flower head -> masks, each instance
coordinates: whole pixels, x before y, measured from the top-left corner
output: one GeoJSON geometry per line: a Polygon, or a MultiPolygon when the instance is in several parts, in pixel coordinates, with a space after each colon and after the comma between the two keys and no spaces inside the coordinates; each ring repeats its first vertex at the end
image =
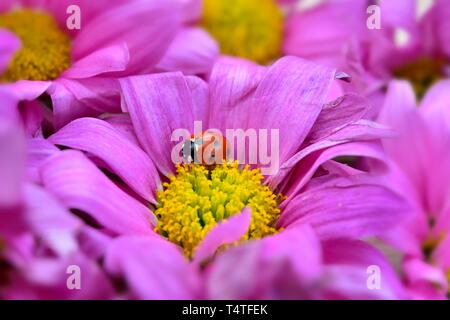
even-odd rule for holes
{"type": "MultiPolygon", "coordinates": [[[[101,229],[118,237],[105,253],[107,270],[113,275],[125,277],[134,297],[219,297],[213,289],[230,260],[237,261],[233,254],[246,253],[249,260],[244,260],[236,279],[267,263],[275,269],[265,288],[277,297],[288,297],[293,291],[285,281],[277,283],[282,271],[273,264],[277,255],[283,260],[296,280],[290,284],[297,289],[318,282],[330,272],[322,259],[322,241],[343,238],[353,241],[361,237],[382,233],[402,215],[404,203],[401,198],[364,172],[344,167],[331,159],[341,155],[365,156],[382,165],[379,138],[389,133],[385,129],[362,119],[366,107],[359,97],[349,95],[324,107],[324,100],[336,71],[289,56],[266,68],[245,64],[216,64],[208,84],[198,78],[175,73],[130,77],[121,80],[124,107],[129,115],[111,116],[103,120],[88,118],[75,120],[49,138],[50,143],[88,152],[98,165],[113,173],[113,182],[79,151],[67,150],[47,160],[40,169],[43,185],[50,189],[66,206],[86,212],[101,229]],[[172,157],[178,145],[184,145],[183,141],[171,141],[172,132],[182,128],[189,132],[185,138],[190,139],[195,120],[200,120],[210,129],[278,129],[280,138],[279,169],[274,174],[263,176],[258,171],[264,167],[259,163],[223,163],[212,167],[194,163],[176,167],[172,157]],[[347,113],[335,113],[339,108],[352,109],[347,113]],[[275,295],[276,285],[283,285],[282,291],[275,295]],[[302,250],[302,243],[313,251],[302,250]],[[153,274],[159,274],[157,284],[153,274]]],[[[388,287],[379,294],[392,298],[402,296],[401,288],[392,271],[387,271],[391,274],[388,287]]],[[[353,277],[352,272],[363,273],[361,260],[341,257],[345,261],[358,266],[349,269],[348,277],[353,277]]],[[[331,282],[337,288],[323,287],[316,295],[334,292],[350,297],[354,293],[339,290],[337,283],[331,282]]],[[[378,255],[367,248],[369,259],[378,255]]],[[[366,291],[361,296],[375,297],[366,291]]],[[[221,297],[229,297],[225,289],[221,297]]],[[[244,297],[254,297],[252,292],[244,297]]]]}
{"type": "Polygon", "coordinates": [[[217,53],[216,45],[206,33],[197,28],[189,26],[186,15],[196,5],[177,0],[150,0],[116,1],[112,4],[108,1],[56,1],[10,1],[0,9],[0,52],[5,52],[0,60],[0,82],[15,94],[21,100],[34,101],[46,95],[50,96],[54,117],[53,125],[58,128],[78,117],[97,115],[104,112],[119,112],[120,101],[117,79],[122,76],[174,70],[195,74],[208,74],[217,53]],[[74,6],[78,7],[79,27],[69,28],[68,21],[70,17],[67,10],[74,6]]]}

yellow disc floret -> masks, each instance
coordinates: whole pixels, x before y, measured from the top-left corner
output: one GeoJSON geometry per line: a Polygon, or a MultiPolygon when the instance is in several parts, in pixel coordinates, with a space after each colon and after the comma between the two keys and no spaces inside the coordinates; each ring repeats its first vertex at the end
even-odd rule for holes
{"type": "Polygon", "coordinates": [[[70,66],[70,54],[71,48],[70,39],[58,26],[53,17],[43,12],[26,9],[9,12],[5,14],[0,14],[0,28],[4,28],[12,32],[21,40],[22,46],[12,59],[7,69],[4,74],[0,76],[0,82],[10,82],[20,80],[52,80],[56,78],[65,70],[70,66]]]}
{"type": "Polygon", "coordinates": [[[231,216],[239,213],[246,207],[251,208],[251,223],[248,231],[243,239],[256,239],[278,232],[274,225],[279,216],[278,198],[266,185],[262,184],[263,177],[258,169],[251,170],[247,165],[241,170],[237,163],[219,165],[211,168],[196,164],[177,165],[177,174],[171,177],[169,182],[164,184],[164,190],[158,193],[158,206],[155,212],[159,222],[156,230],[170,241],[182,247],[186,256],[191,257],[196,247],[210,230],[219,222],[231,216]]]}
{"type": "Polygon", "coordinates": [[[204,5],[203,16],[201,24],[219,42],[222,52],[226,54],[242,57],[255,61],[261,64],[265,64],[276,58],[280,55],[283,29],[283,15],[275,0],[204,0],[204,5]]]}

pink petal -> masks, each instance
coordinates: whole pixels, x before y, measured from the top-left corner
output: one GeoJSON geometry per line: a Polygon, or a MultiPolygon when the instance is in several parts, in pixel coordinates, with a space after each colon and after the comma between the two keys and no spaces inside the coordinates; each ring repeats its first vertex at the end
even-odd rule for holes
{"type": "MultiPolygon", "coordinates": [[[[391,82],[380,118],[381,122],[391,126],[399,132],[395,138],[383,141],[386,151],[390,157],[400,168],[412,185],[424,210],[428,212],[439,212],[445,204],[449,189],[448,178],[450,174],[450,168],[447,164],[450,157],[450,139],[442,117],[433,117],[434,121],[427,120],[415,105],[414,94],[410,85],[405,82],[391,82]],[[430,173],[430,158],[434,160],[434,165],[441,168],[439,175],[430,173]]],[[[430,115],[433,108],[428,108],[430,115]]]]}
{"type": "Polygon", "coordinates": [[[56,196],[65,206],[83,211],[90,215],[101,225],[114,232],[121,234],[151,234],[153,226],[156,224],[156,219],[149,209],[122,191],[115,185],[81,153],[77,151],[64,151],[47,160],[41,168],[41,174],[43,183],[46,189],[56,196]]]}
{"type": "Polygon", "coordinates": [[[123,43],[121,44],[114,45],[97,50],[90,54],[74,62],[61,76],[62,78],[76,79],[93,77],[103,73],[124,71],[129,63],[130,58],[127,44],[123,43]]]}
{"type": "Polygon", "coordinates": [[[217,44],[206,32],[199,28],[192,27],[190,28],[185,28],[178,33],[162,59],[156,67],[158,70],[167,71],[181,71],[185,74],[206,74],[210,71],[215,60],[219,53],[219,49],[217,44]]]}
{"type": "Polygon", "coordinates": [[[279,153],[280,164],[284,162],[297,152],[321,112],[330,87],[335,75],[335,71],[294,57],[286,57],[279,60],[268,69],[252,96],[251,105],[242,112],[248,119],[247,128],[264,129],[278,129],[281,142],[279,153]]]}
{"type": "Polygon", "coordinates": [[[197,296],[198,286],[198,279],[194,269],[190,266],[179,248],[172,244],[158,237],[120,237],[111,244],[106,255],[105,262],[105,267],[112,275],[124,277],[134,297],[141,299],[192,299],[197,296]]]}
{"type": "Polygon", "coordinates": [[[314,174],[320,165],[338,156],[360,156],[378,160],[380,171],[386,171],[386,167],[383,163],[385,159],[385,155],[380,145],[376,140],[382,136],[391,133],[384,128],[374,123],[362,120],[347,126],[327,137],[303,149],[283,164],[277,174],[268,178],[267,183],[274,188],[278,186],[283,188],[286,195],[292,195],[299,191],[308,181],[314,174]],[[295,183],[287,185],[287,176],[291,174],[295,183]],[[283,181],[283,186],[278,184],[283,181]]]}
{"type": "Polygon", "coordinates": [[[20,272],[16,272],[13,276],[11,285],[6,288],[3,293],[7,299],[19,300],[22,299],[39,300],[72,299],[76,300],[85,299],[111,299],[114,293],[112,285],[108,278],[96,263],[83,255],[78,253],[61,259],[49,258],[36,258],[29,261],[21,267],[20,272]],[[67,281],[69,275],[67,272],[69,266],[79,266],[81,273],[80,281],[81,283],[81,290],[68,290],[67,281]]]}
{"type": "Polygon", "coordinates": [[[229,244],[240,240],[247,231],[250,225],[251,215],[250,209],[246,208],[239,214],[234,216],[220,223],[209,232],[198,246],[195,251],[193,259],[194,263],[200,263],[213,255],[219,247],[225,244],[229,244]]]}
{"type": "Polygon", "coordinates": [[[78,248],[76,241],[75,236],[81,227],[82,222],[72,215],[48,193],[40,187],[31,184],[27,184],[25,190],[26,213],[24,217],[34,234],[44,240],[46,244],[58,254],[63,256],[75,252],[78,248]]]}
{"type": "Polygon", "coordinates": [[[374,248],[364,242],[342,239],[325,242],[323,246],[324,252],[324,260],[327,265],[325,271],[327,281],[323,281],[321,289],[323,293],[320,299],[404,299],[408,298],[407,294],[395,272],[385,257],[374,248]],[[369,289],[367,282],[371,274],[368,270],[370,266],[378,267],[380,272],[380,289],[369,289]]]}
{"type": "Polygon", "coordinates": [[[312,229],[305,226],[297,229],[285,230],[276,235],[259,240],[249,242],[227,250],[217,257],[208,273],[206,290],[209,299],[300,299],[308,297],[310,291],[321,272],[321,247],[312,229]]]}
{"type": "Polygon", "coordinates": [[[409,282],[412,286],[417,285],[424,283],[434,287],[434,291],[439,292],[444,296],[444,293],[447,292],[448,286],[447,280],[445,275],[443,271],[438,268],[427,263],[419,259],[407,259],[403,266],[404,272],[409,282]]]}
{"type": "Polygon", "coordinates": [[[193,113],[194,108],[192,95],[185,78],[179,73],[169,73],[165,74],[157,74],[149,76],[138,76],[121,79],[120,82],[122,89],[124,102],[129,112],[136,133],[140,143],[153,161],[161,173],[168,176],[173,172],[174,164],[171,158],[171,153],[172,149],[178,141],[175,142],[171,141],[171,136],[175,129],[185,129],[192,133],[194,124],[193,113]]]}
{"type": "Polygon", "coordinates": [[[84,26],[75,39],[73,43],[73,54],[74,60],[78,60],[102,48],[117,44],[126,43],[129,49],[130,55],[130,62],[127,68],[127,74],[142,73],[153,69],[156,64],[161,58],[169,46],[179,29],[181,18],[181,10],[180,6],[176,1],[158,0],[152,1],[134,1],[113,7],[101,14],[84,26]]]}
{"type": "Polygon", "coordinates": [[[58,153],[59,149],[48,141],[42,138],[36,138],[32,139],[27,139],[27,150],[26,173],[27,179],[36,183],[40,183],[41,181],[40,172],[39,174],[40,166],[50,157],[58,153]]]}
{"type": "Polygon", "coordinates": [[[223,133],[227,129],[239,128],[246,129],[249,113],[245,110],[250,107],[249,104],[257,87],[261,81],[263,77],[265,69],[261,67],[251,64],[243,64],[234,60],[222,59],[214,65],[209,81],[210,98],[209,123],[209,127],[220,129],[223,133]]]}
{"type": "Polygon", "coordinates": [[[7,68],[10,61],[17,50],[21,47],[21,43],[19,38],[18,38],[13,34],[3,29],[0,29],[0,74],[2,74],[7,68]]]}
{"type": "Polygon", "coordinates": [[[106,122],[95,118],[81,118],[70,123],[61,129],[49,138],[49,141],[55,144],[81,150],[89,153],[99,158],[106,163],[111,171],[116,174],[138,194],[148,201],[155,203],[155,192],[162,186],[156,169],[151,161],[148,157],[139,147],[132,143],[106,122]]]}
{"type": "Polygon", "coordinates": [[[90,227],[84,224],[78,236],[80,250],[90,258],[95,260],[102,259],[107,249],[113,240],[113,238],[100,230],[90,227]]]}
{"type": "Polygon", "coordinates": [[[443,121],[449,129],[450,127],[450,109],[447,102],[450,98],[450,80],[441,80],[430,88],[425,95],[422,100],[420,104],[420,111],[429,121],[433,121],[436,123],[443,121]]]}
{"type": "Polygon", "coordinates": [[[438,247],[434,250],[432,258],[436,263],[442,270],[450,270],[450,236],[447,232],[447,234],[444,239],[439,243],[438,247]]]}
{"type": "Polygon", "coordinates": [[[2,209],[19,205],[21,201],[22,190],[22,182],[24,174],[25,152],[25,137],[20,127],[13,121],[4,118],[0,120],[0,209],[0,213],[4,213],[2,209]]]}
{"type": "Polygon", "coordinates": [[[57,130],[71,121],[83,117],[97,116],[102,113],[107,112],[116,113],[120,112],[120,104],[119,85],[117,79],[111,78],[96,78],[78,80],[58,79],[52,86],[48,92],[52,99],[54,115],[54,125],[57,130]]]}
{"type": "Polygon", "coordinates": [[[361,175],[344,178],[323,177],[317,178],[321,183],[301,193],[290,201],[283,210],[278,225],[284,227],[297,226],[303,224],[309,224],[314,228],[320,237],[324,239],[335,238],[357,238],[365,236],[379,235],[385,233],[391,228],[400,223],[409,209],[408,205],[403,199],[381,183],[366,175],[361,175]]]}
{"type": "Polygon", "coordinates": [[[431,25],[431,31],[429,35],[434,39],[436,43],[434,49],[448,57],[450,54],[450,38],[448,32],[450,25],[450,8],[447,1],[443,0],[436,0],[433,5],[431,9],[424,18],[425,22],[429,22],[431,25]]]}
{"type": "Polygon", "coordinates": [[[52,83],[48,81],[37,81],[19,80],[19,81],[9,84],[4,85],[4,88],[6,88],[16,96],[20,100],[29,100],[29,101],[37,99],[39,97],[48,90],[52,83]]]}
{"type": "Polygon", "coordinates": [[[20,123],[20,116],[18,108],[18,99],[14,96],[13,92],[9,91],[8,88],[0,87],[0,119],[6,123],[10,122],[15,123],[20,123]]]}
{"type": "Polygon", "coordinates": [[[284,53],[290,55],[295,55],[303,58],[321,62],[331,66],[338,66],[342,57],[338,52],[343,52],[350,42],[353,37],[359,38],[365,36],[367,32],[366,17],[367,0],[345,0],[343,1],[331,1],[323,2],[319,5],[308,10],[296,12],[287,19],[285,30],[284,53]]]}
{"type": "Polygon", "coordinates": [[[120,132],[121,135],[126,138],[131,142],[138,146],[139,146],[139,143],[135,133],[134,130],[131,120],[128,114],[117,114],[113,115],[109,115],[103,118],[103,120],[104,120],[110,124],[116,131],[120,132]]]}
{"type": "Polygon", "coordinates": [[[369,108],[369,102],[360,96],[353,94],[348,94],[326,104],[319,116],[308,136],[308,142],[312,143],[325,138],[329,136],[343,127],[356,121],[361,120],[369,108]]]}

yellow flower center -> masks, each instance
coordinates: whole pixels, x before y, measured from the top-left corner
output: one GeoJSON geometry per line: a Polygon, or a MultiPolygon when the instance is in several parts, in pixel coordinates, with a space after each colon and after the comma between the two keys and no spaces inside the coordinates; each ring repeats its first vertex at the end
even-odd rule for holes
{"type": "Polygon", "coordinates": [[[247,206],[251,208],[251,222],[248,232],[242,239],[256,239],[278,232],[274,225],[279,216],[278,198],[266,185],[262,184],[263,177],[258,169],[250,170],[248,166],[240,169],[236,163],[215,166],[211,168],[196,164],[177,165],[177,174],[171,177],[169,182],[164,184],[164,190],[157,193],[158,205],[155,213],[158,219],[158,226],[155,230],[172,242],[182,247],[187,257],[192,257],[196,247],[210,230],[219,222],[241,212],[247,206]]]}
{"type": "Polygon", "coordinates": [[[266,64],[280,56],[283,30],[283,15],[280,9],[277,5],[274,0],[204,0],[203,18],[201,24],[219,43],[223,53],[249,59],[262,64],[266,64]]]}
{"type": "Polygon", "coordinates": [[[52,80],[56,78],[65,70],[70,66],[70,55],[71,47],[70,38],[58,26],[53,17],[43,12],[26,9],[16,10],[4,14],[0,14],[0,28],[4,28],[15,34],[22,41],[22,48],[14,56],[4,74],[0,76],[0,82],[11,82],[19,80],[52,80]]]}
{"type": "Polygon", "coordinates": [[[398,78],[409,80],[412,84],[418,98],[422,98],[428,88],[440,79],[444,77],[443,73],[443,69],[445,65],[445,60],[436,58],[422,57],[413,62],[407,64],[399,68],[394,71],[394,75],[398,78]]]}

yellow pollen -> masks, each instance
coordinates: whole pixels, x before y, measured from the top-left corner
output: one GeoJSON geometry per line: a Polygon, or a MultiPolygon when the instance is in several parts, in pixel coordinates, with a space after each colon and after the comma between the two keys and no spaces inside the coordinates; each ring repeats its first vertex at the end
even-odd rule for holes
{"type": "Polygon", "coordinates": [[[204,166],[196,164],[177,165],[177,174],[171,177],[169,182],[164,184],[164,190],[158,193],[158,205],[155,213],[158,219],[158,226],[155,230],[172,242],[182,247],[186,256],[191,258],[197,246],[209,231],[219,222],[241,212],[247,206],[251,208],[251,223],[247,233],[242,240],[257,239],[276,233],[275,223],[279,216],[278,198],[266,185],[262,184],[263,177],[259,169],[250,170],[247,165],[241,170],[237,163],[219,165],[209,169],[204,166]]]}
{"type": "Polygon", "coordinates": [[[70,56],[71,46],[70,39],[58,26],[53,17],[43,12],[25,9],[11,11],[5,14],[0,14],[0,28],[4,28],[15,34],[22,41],[22,47],[14,56],[4,74],[0,76],[0,82],[13,82],[19,80],[52,80],[56,78],[65,70],[70,66],[70,56]]]}
{"type": "Polygon", "coordinates": [[[219,42],[222,53],[249,59],[261,64],[266,64],[279,57],[281,51],[281,47],[283,32],[283,15],[275,0],[204,0],[203,16],[201,23],[204,28],[219,42]]]}
{"type": "Polygon", "coordinates": [[[445,60],[437,58],[422,57],[413,62],[407,64],[399,68],[394,71],[394,75],[398,78],[409,80],[412,84],[418,98],[422,98],[428,88],[436,82],[444,77],[443,71],[445,64],[445,60]]]}

